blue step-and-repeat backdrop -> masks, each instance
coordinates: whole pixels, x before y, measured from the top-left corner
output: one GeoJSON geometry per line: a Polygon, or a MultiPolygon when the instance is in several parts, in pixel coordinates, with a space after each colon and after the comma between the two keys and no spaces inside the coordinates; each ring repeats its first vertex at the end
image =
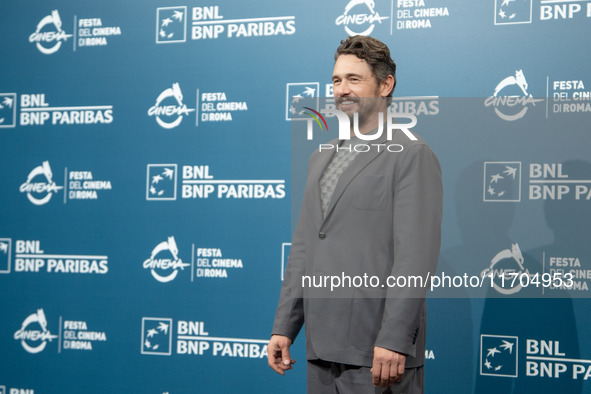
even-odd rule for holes
{"type": "MultiPolygon", "coordinates": [[[[591,393],[591,242],[591,95],[590,52],[591,0],[456,0],[228,1],[129,1],[3,0],[0,9],[0,393],[305,393],[305,358],[303,337],[294,344],[295,369],[282,378],[267,367],[266,350],[292,235],[292,211],[297,211],[302,188],[292,175],[292,123],[300,121],[290,97],[314,98],[330,107],[333,54],[341,39],[357,34],[372,35],[388,44],[399,69],[393,109],[417,116],[416,130],[441,159],[445,188],[443,235],[438,274],[460,279],[430,293],[426,358],[426,393],[591,393]],[[474,278],[490,278],[492,286],[472,288],[474,278]]],[[[305,171],[306,160],[293,160],[293,172],[305,171]]]]}

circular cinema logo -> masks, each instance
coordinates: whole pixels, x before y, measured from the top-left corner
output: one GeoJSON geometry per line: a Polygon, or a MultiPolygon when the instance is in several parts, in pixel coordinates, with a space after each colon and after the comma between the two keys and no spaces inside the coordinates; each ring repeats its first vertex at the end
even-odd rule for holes
{"type": "Polygon", "coordinates": [[[168,240],[160,243],[153,249],[150,258],[146,259],[143,264],[143,269],[149,269],[153,277],[158,281],[164,283],[174,280],[178,274],[178,269],[182,270],[191,264],[182,262],[178,255],[178,249],[174,237],[170,236],[168,240]]]}
{"type": "Polygon", "coordinates": [[[157,98],[154,106],[150,107],[147,115],[156,117],[156,122],[162,127],[166,129],[171,129],[178,126],[182,121],[184,116],[188,115],[196,109],[189,109],[183,102],[183,95],[181,91],[179,83],[173,83],[171,88],[165,89],[157,98]]]}
{"type": "Polygon", "coordinates": [[[346,32],[350,36],[361,35],[366,36],[371,35],[377,23],[381,24],[383,20],[387,19],[389,17],[381,17],[379,13],[375,10],[375,4],[373,0],[351,0],[347,5],[342,15],[338,16],[335,22],[337,26],[343,26],[346,32]]]}
{"type": "Polygon", "coordinates": [[[43,309],[38,309],[36,313],[29,315],[23,322],[20,329],[14,333],[14,340],[21,340],[21,344],[26,351],[33,354],[38,353],[44,350],[48,341],[50,342],[58,336],[52,334],[47,328],[47,321],[43,309]]]}
{"type": "Polygon", "coordinates": [[[544,101],[541,99],[534,99],[531,94],[527,92],[528,84],[522,69],[516,71],[514,76],[509,76],[503,79],[496,87],[492,96],[488,97],[485,101],[485,107],[493,107],[496,114],[502,119],[508,121],[514,121],[524,117],[528,110],[529,106],[535,106],[536,102],[544,101]]]}
{"type": "Polygon", "coordinates": [[[57,186],[55,182],[52,180],[53,174],[48,161],[44,161],[41,165],[33,169],[29,174],[26,182],[19,187],[20,192],[25,193],[30,202],[36,205],[44,205],[51,200],[53,193],[57,193],[64,186],[57,186]]]}
{"type": "Polygon", "coordinates": [[[481,272],[481,278],[490,278],[492,282],[492,287],[498,292],[505,295],[514,294],[518,292],[530,282],[526,281],[524,285],[523,275],[530,279],[532,275],[527,268],[524,267],[524,258],[518,244],[512,244],[511,250],[505,249],[495,255],[491,261],[490,266],[481,272]],[[519,280],[512,280],[512,278],[519,278],[519,280]]]}
{"type": "Polygon", "coordinates": [[[72,35],[65,32],[62,28],[62,22],[58,10],[53,10],[51,14],[44,17],[37,25],[35,32],[29,36],[29,42],[35,43],[38,50],[42,53],[48,55],[57,52],[60,48],[63,42],[67,41],[72,35]]]}

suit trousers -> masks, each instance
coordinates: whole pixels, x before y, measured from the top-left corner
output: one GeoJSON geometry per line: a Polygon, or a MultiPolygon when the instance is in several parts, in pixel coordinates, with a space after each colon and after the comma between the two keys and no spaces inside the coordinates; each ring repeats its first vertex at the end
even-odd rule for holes
{"type": "Polygon", "coordinates": [[[400,383],[395,383],[386,388],[378,387],[373,386],[372,381],[371,368],[367,367],[350,365],[320,360],[310,360],[307,364],[307,394],[379,394],[424,394],[424,370],[423,366],[405,369],[405,372],[400,383]]]}

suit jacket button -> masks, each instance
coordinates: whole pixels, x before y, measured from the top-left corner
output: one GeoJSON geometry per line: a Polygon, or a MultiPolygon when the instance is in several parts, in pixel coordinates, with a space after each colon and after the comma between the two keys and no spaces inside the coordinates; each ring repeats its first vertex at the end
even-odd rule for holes
{"type": "Polygon", "coordinates": [[[319,238],[321,239],[325,239],[326,238],[326,234],[324,232],[320,232],[319,234],[319,238]]]}

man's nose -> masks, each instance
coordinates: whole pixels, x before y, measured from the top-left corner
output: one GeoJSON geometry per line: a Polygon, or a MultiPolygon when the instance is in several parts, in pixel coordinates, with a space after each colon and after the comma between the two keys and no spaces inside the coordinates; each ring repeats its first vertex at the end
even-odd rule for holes
{"type": "Polygon", "coordinates": [[[337,95],[338,97],[342,96],[346,96],[350,94],[351,92],[349,83],[346,81],[341,81],[336,87],[332,87],[336,97],[337,95]]]}

